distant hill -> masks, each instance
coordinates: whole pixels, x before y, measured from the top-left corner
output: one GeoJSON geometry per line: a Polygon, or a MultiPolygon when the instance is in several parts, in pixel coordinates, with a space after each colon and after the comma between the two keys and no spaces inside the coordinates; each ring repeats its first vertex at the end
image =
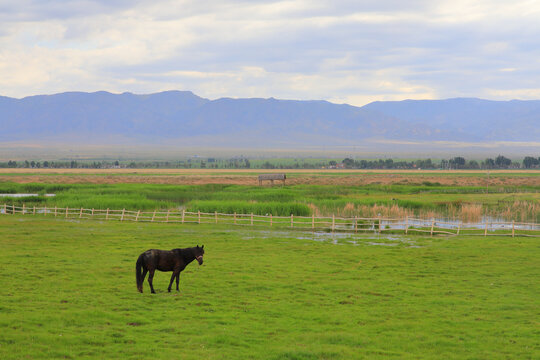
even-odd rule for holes
{"type": "Polygon", "coordinates": [[[410,100],[391,102],[374,102],[362,107],[368,109],[398,118],[410,124],[427,124],[436,129],[448,131],[460,137],[452,140],[501,141],[540,141],[540,101],[521,101],[517,100],[507,101],[492,101],[473,98],[455,98],[444,100],[410,100]]]}
{"type": "Polygon", "coordinates": [[[204,99],[188,91],[169,91],[149,95],[75,92],[27,97],[22,99],[0,97],[0,141],[32,141],[61,139],[78,141],[89,144],[105,142],[120,138],[130,142],[147,143],[177,142],[196,143],[200,145],[248,147],[312,145],[353,145],[368,139],[380,139],[400,141],[538,141],[540,137],[540,101],[493,101],[465,98],[442,100],[410,100],[394,102],[374,102],[362,107],[335,104],[325,101],[301,101],[251,98],[247,99],[222,98],[215,100],[204,99]]]}

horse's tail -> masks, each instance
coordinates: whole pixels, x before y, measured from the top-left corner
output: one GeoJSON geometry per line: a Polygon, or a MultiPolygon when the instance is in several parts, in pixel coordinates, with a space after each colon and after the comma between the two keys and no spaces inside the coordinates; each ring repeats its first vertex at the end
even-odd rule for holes
{"type": "Polygon", "coordinates": [[[143,267],[145,262],[144,259],[144,253],[139,256],[139,257],[136,263],[136,278],[137,288],[141,294],[143,290],[143,286],[142,267],[143,267]]]}

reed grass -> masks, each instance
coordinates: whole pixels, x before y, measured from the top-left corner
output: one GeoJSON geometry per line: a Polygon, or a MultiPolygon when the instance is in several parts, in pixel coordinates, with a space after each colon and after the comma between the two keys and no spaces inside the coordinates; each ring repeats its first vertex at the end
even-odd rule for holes
{"type": "Polygon", "coordinates": [[[515,201],[509,204],[508,204],[500,210],[500,216],[504,218],[508,218],[523,222],[528,221],[531,217],[531,213],[533,220],[540,223],[540,205],[538,202],[524,201],[515,201]]]}
{"type": "Polygon", "coordinates": [[[309,207],[311,214],[315,215],[316,216],[321,216],[320,210],[319,209],[316,205],[312,203],[308,203],[307,206],[309,207]]]}
{"type": "Polygon", "coordinates": [[[252,213],[258,215],[288,216],[292,214],[296,216],[309,216],[311,213],[309,206],[305,204],[290,202],[266,202],[260,203],[256,202],[236,201],[202,201],[193,201],[188,204],[188,211],[198,211],[210,213],[216,211],[220,213],[233,214],[233,213],[244,214],[248,214],[252,213]]]}
{"type": "Polygon", "coordinates": [[[459,215],[460,220],[467,223],[477,223],[481,221],[483,216],[483,208],[481,204],[463,204],[461,208],[461,211],[459,215]]]}

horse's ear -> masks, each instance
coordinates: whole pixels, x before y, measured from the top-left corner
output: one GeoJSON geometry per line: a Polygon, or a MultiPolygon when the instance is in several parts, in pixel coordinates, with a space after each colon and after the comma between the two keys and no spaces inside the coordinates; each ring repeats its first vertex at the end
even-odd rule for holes
{"type": "Polygon", "coordinates": [[[202,245],[201,248],[204,248],[204,245],[202,245]]]}

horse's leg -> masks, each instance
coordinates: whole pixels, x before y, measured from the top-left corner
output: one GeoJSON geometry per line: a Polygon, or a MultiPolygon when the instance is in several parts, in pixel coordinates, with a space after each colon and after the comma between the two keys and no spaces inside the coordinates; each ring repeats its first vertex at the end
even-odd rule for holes
{"type": "Polygon", "coordinates": [[[180,270],[176,275],[176,291],[179,291],[179,280],[180,270]]]}
{"type": "Polygon", "coordinates": [[[144,267],[141,280],[140,289],[141,294],[143,291],[143,287],[144,281],[148,271],[146,267],[144,267]]]}
{"type": "Polygon", "coordinates": [[[171,290],[171,287],[174,279],[176,276],[176,271],[173,271],[170,281],[168,288],[168,292],[172,291],[171,290]]]}
{"type": "Polygon", "coordinates": [[[151,269],[149,270],[149,274],[148,281],[151,289],[151,293],[155,293],[153,286],[153,280],[155,269],[151,269]]]}

